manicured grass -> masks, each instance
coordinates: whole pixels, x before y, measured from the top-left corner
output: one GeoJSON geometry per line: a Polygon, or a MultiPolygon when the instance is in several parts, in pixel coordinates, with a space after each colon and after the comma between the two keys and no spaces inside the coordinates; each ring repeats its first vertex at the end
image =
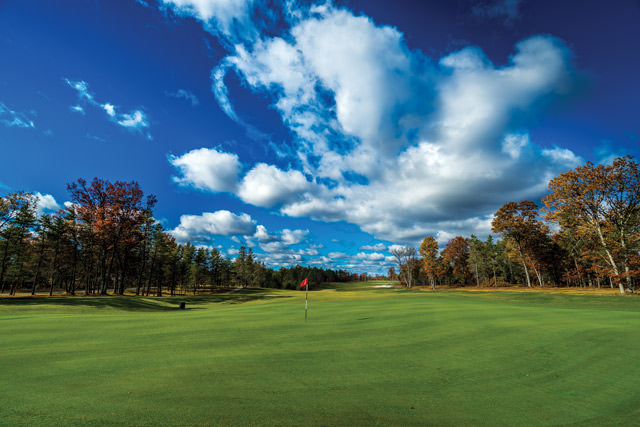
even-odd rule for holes
{"type": "Polygon", "coordinates": [[[0,299],[0,425],[491,425],[606,425],[637,424],[640,414],[640,365],[635,361],[640,349],[640,298],[505,292],[428,292],[370,288],[375,284],[339,285],[330,290],[310,292],[309,321],[304,323],[304,292],[252,289],[229,294],[174,299],[122,297],[0,299]],[[187,302],[187,311],[176,308],[180,301],[187,302]]]}

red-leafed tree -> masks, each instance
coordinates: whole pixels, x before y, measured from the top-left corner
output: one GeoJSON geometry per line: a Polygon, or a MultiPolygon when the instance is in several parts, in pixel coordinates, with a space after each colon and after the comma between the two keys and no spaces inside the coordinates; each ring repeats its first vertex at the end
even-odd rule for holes
{"type": "Polygon", "coordinates": [[[130,274],[130,261],[135,249],[143,238],[141,229],[155,202],[155,196],[148,196],[145,206],[143,202],[143,193],[137,182],[112,182],[96,178],[89,185],[83,178],[68,186],[77,216],[84,228],[84,241],[88,254],[94,253],[96,257],[96,270],[99,274],[99,293],[106,294],[109,285],[113,285],[115,291],[121,295],[124,291],[126,280],[130,274]]]}
{"type": "Polygon", "coordinates": [[[572,234],[582,235],[594,243],[606,264],[609,276],[620,286],[620,293],[624,293],[624,283],[631,289],[640,267],[638,256],[640,246],[640,166],[630,156],[614,159],[611,165],[595,165],[590,163],[561,174],[549,182],[550,194],[543,199],[547,210],[547,218],[572,234]]]}
{"type": "Polygon", "coordinates": [[[444,263],[450,267],[455,280],[459,283],[466,284],[470,276],[468,268],[469,248],[468,240],[460,236],[457,236],[449,241],[442,253],[442,259],[444,263]]]}

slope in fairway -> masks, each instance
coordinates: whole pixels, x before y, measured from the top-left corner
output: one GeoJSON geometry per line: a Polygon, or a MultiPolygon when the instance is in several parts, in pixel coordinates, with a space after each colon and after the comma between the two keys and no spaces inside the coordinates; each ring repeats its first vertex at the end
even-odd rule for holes
{"type": "Polygon", "coordinates": [[[513,293],[413,292],[342,286],[338,290],[310,292],[309,322],[304,322],[303,292],[252,289],[222,296],[189,297],[185,299],[114,297],[109,298],[0,299],[0,402],[0,425],[476,425],[635,424],[639,416],[638,365],[634,362],[640,348],[639,300],[635,298],[513,293]],[[187,310],[176,310],[177,303],[187,301],[187,310]]]}

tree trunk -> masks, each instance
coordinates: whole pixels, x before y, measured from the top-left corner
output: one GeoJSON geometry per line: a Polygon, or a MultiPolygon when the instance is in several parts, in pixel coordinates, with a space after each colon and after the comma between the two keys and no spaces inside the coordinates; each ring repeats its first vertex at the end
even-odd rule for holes
{"type": "Polygon", "coordinates": [[[596,223],[596,230],[601,244],[604,250],[607,257],[607,260],[612,268],[617,279],[621,295],[625,293],[624,286],[621,280],[619,270],[615,261],[607,246],[599,224],[596,223]]]}
{"type": "Polygon", "coordinates": [[[45,245],[46,242],[44,236],[44,232],[43,230],[43,235],[41,245],[42,243],[42,247],[39,255],[38,262],[36,268],[32,289],[32,295],[36,295],[35,294],[37,290],[38,283],[42,261],[44,257],[45,245]]]}
{"type": "Polygon", "coordinates": [[[476,281],[477,287],[480,287],[479,277],[478,270],[478,266],[477,262],[474,262],[475,271],[476,281]]]}
{"type": "Polygon", "coordinates": [[[508,281],[509,283],[513,283],[514,276],[513,271],[513,269],[509,258],[505,253],[505,258],[508,269],[509,274],[508,281]]]}
{"type": "Polygon", "coordinates": [[[537,278],[539,283],[540,287],[544,287],[544,283],[542,278],[541,275],[541,271],[540,273],[536,267],[535,266],[535,262],[534,265],[532,267],[537,278]]]}
{"type": "Polygon", "coordinates": [[[146,269],[146,262],[147,258],[146,249],[146,240],[143,245],[142,256],[142,263],[136,282],[136,296],[140,295],[140,292],[142,284],[144,277],[144,273],[146,269]]]}
{"type": "Polygon", "coordinates": [[[49,295],[52,296],[53,294],[53,289],[55,281],[54,278],[58,276],[59,275],[58,268],[59,246],[59,239],[57,239],[54,248],[54,257],[50,271],[50,286],[49,295]]]}
{"type": "Polygon", "coordinates": [[[530,277],[526,261],[521,248],[519,244],[518,245],[518,250],[523,266],[524,271],[526,277],[527,285],[530,289],[532,287],[530,279],[530,277]]]}
{"type": "Polygon", "coordinates": [[[4,279],[5,274],[6,270],[6,261],[8,256],[9,246],[9,236],[7,236],[5,242],[4,252],[0,269],[0,294],[4,293],[5,284],[4,279]]]}
{"type": "Polygon", "coordinates": [[[72,264],[72,268],[70,282],[70,293],[71,295],[75,295],[76,282],[76,278],[77,256],[77,250],[75,246],[74,245],[73,251],[72,264]]]}

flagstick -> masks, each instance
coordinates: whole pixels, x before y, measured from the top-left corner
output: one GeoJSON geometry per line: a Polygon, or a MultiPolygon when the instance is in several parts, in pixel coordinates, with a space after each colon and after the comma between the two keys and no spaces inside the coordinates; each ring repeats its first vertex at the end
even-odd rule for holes
{"type": "Polygon", "coordinates": [[[307,285],[305,287],[305,323],[307,320],[308,302],[308,286],[309,288],[308,282],[307,285]]]}

